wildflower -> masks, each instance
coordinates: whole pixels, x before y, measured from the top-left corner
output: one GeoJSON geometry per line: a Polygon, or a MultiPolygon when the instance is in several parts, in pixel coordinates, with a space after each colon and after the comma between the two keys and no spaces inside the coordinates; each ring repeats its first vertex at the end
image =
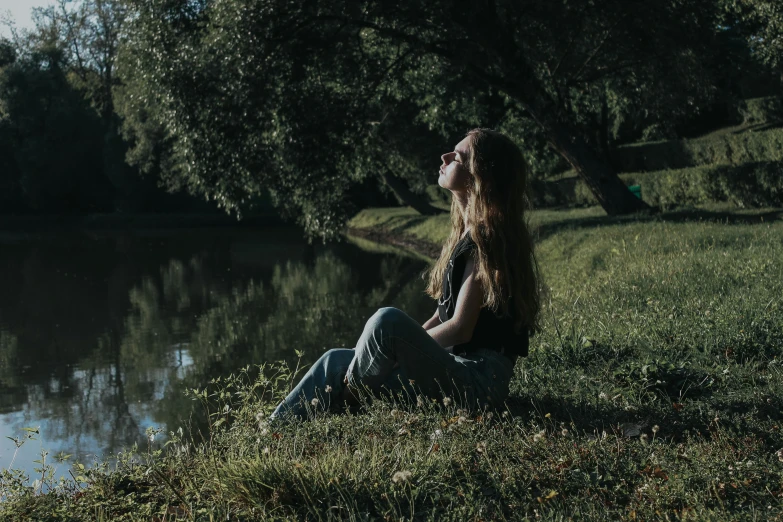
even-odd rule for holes
{"type": "Polygon", "coordinates": [[[546,437],[546,430],[542,430],[540,431],[534,435],[533,440],[534,442],[538,442],[542,440],[546,437]]]}
{"type": "Polygon", "coordinates": [[[598,398],[601,400],[606,400],[608,399],[608,395],[604,392],[600,392],[602,393],[599,393],[598,398]]]}
{"type": "Polygon", "coordinates": [[[661,428],[657,425],[654,425],[652,428],[652,432],[653,434],[657,434],[657,433],[660,429],[661,428]]]}
{"type": "Polygon", "coordinates": [[[488,421],[492,419],[493,417],[493,412],[487,412],[485,415],[485,419],[488,421]]]}
{"type": "Polygon", "coordinates": [[[313,398],[311,401],[312,406],[317,407],[319,403],[320,402],[318,398],[313,398]]]}
{"type": "Polygon", "coordinates": [[[424,398],[420,395],[418,396],[417,397],[417,407],[422,408],[423,406],[424,408],[425,402],[424,398]]]}
{"type": "Polygon", "coordinates": [[[504,418],[508,418],[510,416],[510,412],[508,411],[503,411],[502,415],[504,418]]]}
{"type": "Polygon", "coordinates": [[[648,439],[648,435],[645,433],[644,433],[640,435],[640,439],[642,443],[647,443],[648,439]]]}
{"type": "Polygon", "coordinates": [[[467,422],[467,418],[463,416],[460,416],[457,421],[457,424],[460,425],[461,425],[467,422]]]}
{"type": "Polygon", "coordinates": [[[325,388],[325,392],[327,393],[331,393],[332,391],[332,387],[330,385],[326,385],[325,388]]]}
{"type": "Polygon", "coordinates": [[[477,443],[476,448],[477,452],[481,454],[485,454],[486,453],[487,445],[485,441],[481,441],[477,443]]]}
{"type": "Polygon", "coordinates": [[[776,456],[778,457],[779,461],[783,462],[783,447],[776,452],[776,456]]]}
{"type": "Polygon", "coordinates": [[[437,429],[431,434],[430,438],[433,440],[437,439],[441,437],[442,437],[442,430],[438,429],[437,429]]]}
{"type": "Polygon", "coordinates": [[[443,405],[447,407],[451,405],[452,401],[453,400],[449,397],[444,397],[443,400],[443,405]]]}
{"type": "Polygon", "coordinates": [[[569,434],[569,430],[565,428],[564,427],[561,431],[561,435],[564,437],[568,436],[569,434]]]}
{"type": "Polygon", "coordinates": [[[268,447],[264,447],[262,450],[262,454],[265,455],[269,455],[270,453],[270,448],[268,447]]]}
{"type": "Polygon", "coordinates": [[[392,409],[390,412],[390,416],[393,418],[395,418],[400,414],[399,410],[395,409],[392,409]]]}
{"type": "Polygon", "coordinates": [[[392,481],[399,484],[406,483],[411,480],[412,474],[410,471],[405,470],[403,471],[399,471],[395,472],[392,478],[392,481]]]}
{"type": "Polygon", "coordinates": [[[151,445],[154,442],[155,436],[154,432],[149,432],[148,435],[148,441],[151,445]]]}
{"type": "Polygon", "coordinates": [[[268,422],[266,418],[261,411],[256,415],[256,419],[258,423],[258,428],[262,436],[268,434],[269,432],[268,426],[268,422]]]}

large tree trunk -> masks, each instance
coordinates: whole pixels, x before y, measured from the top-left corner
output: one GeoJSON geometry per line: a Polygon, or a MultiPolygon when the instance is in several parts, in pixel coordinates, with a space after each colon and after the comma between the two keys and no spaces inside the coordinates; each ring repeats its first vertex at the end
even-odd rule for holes
{"type": "Polygon", "coordinates": [[[550,144],[573,167],[580,177],[588,186],[604,210],[610,215],[626,214],[650,209],[649,205],[633,195],[607,163],[601,160],[598,156],[588,145],[582,136],[553,118],[539,118],[540,114],[536,114],[530,113],[543,128],[550,144]]]}
{"type": "Polygon", "coordinates": [[[413,193],[408,187],[406,182],[401,179],[394,176],[389,173],[382,173],[383,179],[386,184],[393,192],[401,204],[408,205],[418,212],[423,215],[434,215],[446,212],[439,208],[432,206],[426,197],[413,193]]]}

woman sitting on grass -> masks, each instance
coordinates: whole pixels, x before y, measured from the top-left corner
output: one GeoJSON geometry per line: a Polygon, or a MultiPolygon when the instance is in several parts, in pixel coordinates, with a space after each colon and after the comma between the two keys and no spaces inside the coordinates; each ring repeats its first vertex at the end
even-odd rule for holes
{"type": "Polygon", "coordinates": [[[529,334],[536,329],[540,303],[537,269],[525,213],[527,206],[527,166],[519,149],[507,136],[489,129],[474,129],[450,152],[443,155],[437,184],[452,192],[451,233],[429,275],[428,294],[438,301],[436,313],[421,325],[396,308],[381,308],[369,319],[355,349],[332,349],[324,354],[276,409],[271,418],[307,418],[309,412],[328,410],[338,411],[359,405],[357,390],[363,388],[376,396],[386,393],[420,400],[424,397],[458,401],[468,407],[498,406],[507,398],[516,358],[528,354],[529,334]]]}

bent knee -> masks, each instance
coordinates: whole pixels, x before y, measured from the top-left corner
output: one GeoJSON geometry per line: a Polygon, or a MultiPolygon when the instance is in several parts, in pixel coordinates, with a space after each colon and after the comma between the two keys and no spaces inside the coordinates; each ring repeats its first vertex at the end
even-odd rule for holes
{"type": "Polygon", "coordinates": [[[355,353],[353,349],[337,348],[333,348],[324,353],[319,361],[324,368],[328,370],[335,368],[346,368],[350,363],[353,358],[355,353]]]}
{"type": "Polygon", "coordinates": [[[375,330],[383,327],[387,327],[410,320],[408,316],[402,311],[393,307],[384,307],[377,310],[375,314],[367,321],[365,329],[371,329],[375,330]]]}

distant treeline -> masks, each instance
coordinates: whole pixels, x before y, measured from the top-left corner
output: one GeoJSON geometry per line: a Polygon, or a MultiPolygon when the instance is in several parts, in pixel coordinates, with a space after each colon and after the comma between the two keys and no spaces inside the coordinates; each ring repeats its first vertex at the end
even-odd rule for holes
{"type": "Polygon", "coordinates": [[[619,148],[634,142],[688,138],[749,118],[746,99],[781,96],[783,8],[771,0],[650,1],[643,8],[619,0],[599,3],[495,2],[493,8],[453,15],[452,1],[405,2],[392,8],[369,2],[336,1],[321,7],[254,0],[187,1],[183,0],[59,0],[54,6],[34,10],[35,28],[0,40],[0,213],[64,213],[227,210],[241,214],[274,207],[282,216],[295,219],[310,237],[332,238],[355,208],[398,201],[424,212],[435,212],[426,193],[435,180],[439,156],[470,128],[478,125],[499,128],[519,141],[532,167],[533,185],[572,168],[611,214],[638,208],[622,186],[616,164],[629,154],[619,148]]]}

